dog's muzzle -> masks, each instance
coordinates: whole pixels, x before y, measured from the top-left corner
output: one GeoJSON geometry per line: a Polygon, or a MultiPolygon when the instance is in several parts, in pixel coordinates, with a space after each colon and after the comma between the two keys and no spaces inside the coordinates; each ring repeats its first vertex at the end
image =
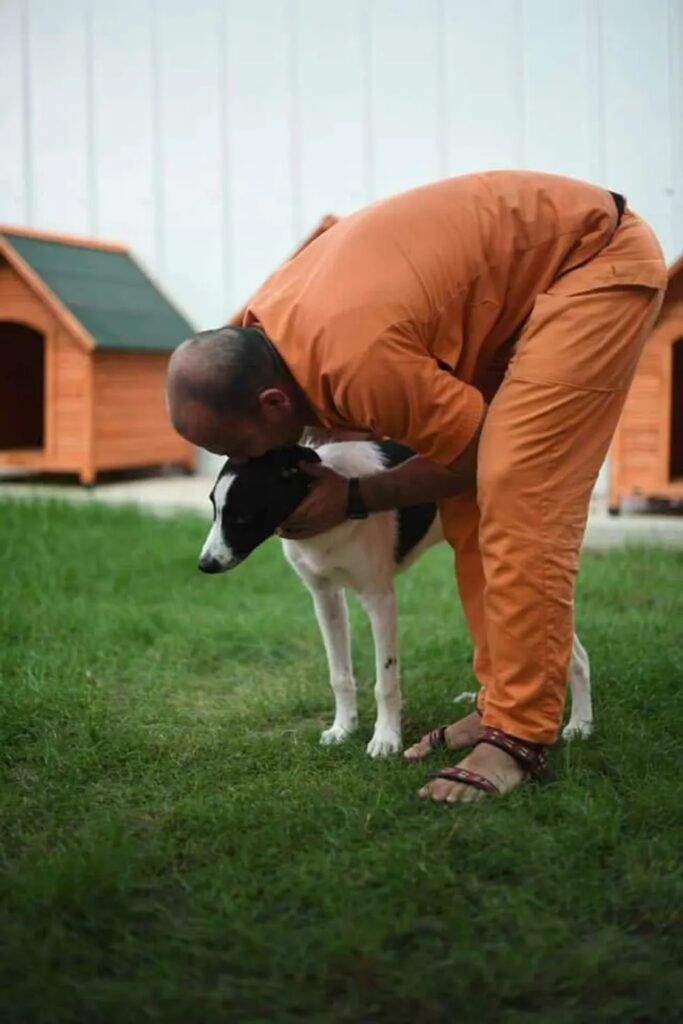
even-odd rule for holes
{"type": "Polygon", "coordinates": [[[243,559],[238,557],[234,557],[224,563],[212,555],[206,555],[201,557],[198,563],[198,568],[203,572],[209,574],[215,574],[224,572],[233,568],[240,564],[243,559]]]}

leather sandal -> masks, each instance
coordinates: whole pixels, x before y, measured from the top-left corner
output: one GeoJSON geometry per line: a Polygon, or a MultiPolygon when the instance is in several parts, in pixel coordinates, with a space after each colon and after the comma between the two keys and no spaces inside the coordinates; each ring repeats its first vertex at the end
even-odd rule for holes
{"type": "Polygon", "coordinates": [[[446,740],[446,731],[448,727],[447,725],[442,725],[431,730],[428,736],[428,742],[430,751],[434,751],[443,748],[449,749],[446,740]]]}
{"type": "MultiPolygon", "coordinates": [[[[446,731],[450,725],[443,725],[433,729],[428,735],[429,751],[435,751],[442,748],[449,749],[454,749],[449,747],[446,741],[446,731]]],[[[475,710],[479,717],[483,715],[479,707],[475,705],[475,710]]]]}
{"type": "MultiPolygon", "coordinates": [[[[544,745],[522,741],[498,729],[486,727],[483,736],[475,745],[486,743],[504,751],[514,758],[532,780],[541,781],[547,779],[548,748],[544,745]]],[[[442,778],[450,781],[462,783],[492,794],[500,795],[500,790],[493,782],[479,774],[457,766],[452,766],[430,774],[430,778],[442,778]]]]}

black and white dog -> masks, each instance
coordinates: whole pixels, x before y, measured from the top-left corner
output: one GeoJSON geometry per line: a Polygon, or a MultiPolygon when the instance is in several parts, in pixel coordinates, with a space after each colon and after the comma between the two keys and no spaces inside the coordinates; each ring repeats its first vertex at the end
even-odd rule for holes
{"type": "MultiPolygon", "coordinates": [[[[311,593],[328,660],[330,680],[337,704],[333,724],[320,735],[324,745],[343,742],[357,727],[356,684],[353,673],[345,589],[355,590],[370,619],[375,647],[377,716],[373,735],[366,749],[372,758],[399,752],[402,747],[395,576],[409,567],[426,549],[444,540],[436,504],[424,504],[404,509],[373,514],[364,520],[351,520],[306,541],[283,540],[284,553],[311,593]]],[[[390,442],[351,442],[328,443],[317,449],[301,445],[278,450],[240,464],[225,462],[211,494],[215,518],[199,558],[199,569],[213,574],[236,567],[284,522],[304,498],[313,480],[298,468],[301,461],[321,461],[345,477],[373,474],[396,465],[414,455],[410,449],[390,442]]],[[[572,699],[571,717],[562,737],[588,736],[592,730],[592,707],[588,655],[575,634],[568,678],[572,699]]]]}

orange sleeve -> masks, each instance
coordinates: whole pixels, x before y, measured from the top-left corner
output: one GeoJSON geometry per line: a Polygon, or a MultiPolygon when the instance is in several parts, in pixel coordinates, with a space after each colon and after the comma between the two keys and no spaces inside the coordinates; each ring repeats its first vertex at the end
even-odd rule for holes
{"type": "Polygon", "coordinates": [[[339,413],[351,422],[364,427],[376,436],[385,436],[412,447],[419,455],[448,467],[456,460],[475,435],[484,414],[484,398],[477,389],[439,368],[437,362],[423,349],[403,333],[400,325],[387,331],[353,367],[345,382],[335,391],[335,402],[339,413]]]}

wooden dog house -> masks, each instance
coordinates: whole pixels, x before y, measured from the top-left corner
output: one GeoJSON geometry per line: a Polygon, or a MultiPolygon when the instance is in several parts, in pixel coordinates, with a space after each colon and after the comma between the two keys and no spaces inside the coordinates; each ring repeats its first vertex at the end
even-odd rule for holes
{"type": "Polygon", "coordinates": [[[171,463],[194,466],[194,449],[176,434],[168,419],[165,402],[165,374],[170,351],[194,330],[132,258],[124,246],[18,228],[0,228],[0,466],[26,468],[42,472],[77,472],[82,483],[91,484],[99,471],[171,463]]]}
{"type": "Polygon", "coordinates": [[[609,512],[616,515],[624,498],[633,497],[656,499],[683,500],[683,257],[670,268],[668,284],[661,312],[644,349],[615,436],[611,452],[609,501],[609,512]]]}

